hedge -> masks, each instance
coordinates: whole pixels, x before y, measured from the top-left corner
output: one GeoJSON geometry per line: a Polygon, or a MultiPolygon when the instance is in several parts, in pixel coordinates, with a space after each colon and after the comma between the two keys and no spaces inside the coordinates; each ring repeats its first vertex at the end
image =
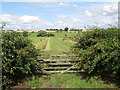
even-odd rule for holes
{"type": "Polygon", "coordinates": [[[8,88],[16,84],[21,80],[26,78],[28,76],[33,75],[37,73],[38,73],[38,68],[40,68],[40,67],[36,61],[37,57],[39,54],[38,50],[32,45],[31,41],[30,41],[24,36],[20,32],[16,32],[12,31],[14,32],[3,32],[2,35],[2,81],[3,89],[8,88]]]}
{"type": "Polygon", "coordinates": [[[75,46],[74,45],[72,49],[74,53],[81,57],[80,58],[79,67],[88,74],[91,75],[99,75],[106,76],[111,78],[118,79],[120,80],[120,34],[120,30],[116,28],[110,28],[106,29],[97,29],[84,32],[79,33],[76,37],[77,42],[75,46]]]}

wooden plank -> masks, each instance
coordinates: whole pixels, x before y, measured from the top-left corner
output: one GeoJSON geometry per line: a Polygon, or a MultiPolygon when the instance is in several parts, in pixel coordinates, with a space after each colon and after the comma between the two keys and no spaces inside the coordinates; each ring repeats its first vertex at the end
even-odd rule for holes
{"type": "Polygon", "coordinates": [[[74,65],[71,63],[50,63],[47,65],[74,65]]]}
{"type": "Polygon", "coordinates": [[[48,62],[59,62],[70,61],[74,62],[77,61],[81,61],[78,59],[47,59],[43,61],[48,62]]]}
{"type": "MultiPolygon", "coordinates": [[[[47,73],[49,74],[56,73],[60,73],[65,71],[43,71],[43,73],[47,73]]],[[[73,70],[75,71],[72,70],[70,71],[66,71],[66,73],[72,73],[83,72],[81,71],[77,71],[73,70]]]]}
{"type": "MultiPolygon", "coordinates": [[[[49,67],[47,68],[43,68],[44,70],[47,69],[47,70],[52,69],[66,69],[70,67],[49,67]]],[[[70,69],[79,69],[81,67],[73,67],[70,69]]]]}
{"type": "Polygon", "coordinates": [[[51,57],[55,57],[66,56],[79,56],[77,55],[50,55],[51,57]]]}

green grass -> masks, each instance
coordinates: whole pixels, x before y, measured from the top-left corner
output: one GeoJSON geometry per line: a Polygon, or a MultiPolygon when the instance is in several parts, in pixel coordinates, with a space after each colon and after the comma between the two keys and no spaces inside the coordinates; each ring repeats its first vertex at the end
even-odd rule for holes
{"type": "Polygon", "coordinates": [[[53,35],[54,33],[55,37],[60,38],[64,38],[65,36],[66,34],[67,36],[68,37],[75,37],[73,36],[77,35],[77,33],[73,33],[63,32],[54,32],[53,35]]]}
{"type": "Polygon", "coordinates": [[[74,44],[71,43],[66,41],[64,41],[55,37],[51,37],[49,43],[49,50],[46,51],[49,52],[53,54],[62,54],[68,52],[69,52],[70,47],[74,44]]]}
{"type": "Polygon", "coordinates": [[[32,44],[36,44],[40,42],[41,40],[45,38],[46,37],[37,37],[37,32],[33,32],[35,33],[30,33],[30,36],[29,34],[28,39],[32,41],[32,44]]]}
{"type": "MultiPolygon", "coordinates": [[[[34,45],[35,44],[36,44],[42,39],[47,37],[37,37],[37,32],[33,32],[35,33],[30,33],[30,36],[29,34],[28,39],[30,39],[34,45]]],[[[60,32],[54,32],[52,33],[56,36],[54,37],[61,38],[65,38],[65,33],[67,36],[68,37],[73,37],[77,34],[76,33],[72,33],[62,32],[64,33],[60,32]]]]}
{"type": "Polygon", "coordinates": [[[89,79],[90,80],[85,79],[81,79],[81,76],[80,75],[72,74],[59,74],[61,75],[55,74],[51,74],[53,75],[45,76],[40,77],[42,78],[38,77],[32,77],[31,81],[29,83],[30,86],[28,87],[35,88],[115,88],[117,87],[113,84],[109,84],[103,83],[105,82],[101,80],[96,77],[89,79]]]}
{"type": "Polygon", "coordinates": [[[63,74],[61,75],[51,75],[51,81],[49,86],[54,87],[61,87],[66,88],[64,87],[71,88],[101,88],[110,87],[114,87],[112,85],[108,85],[104,83],[104,82],[100,80],[96,80],[95,78],[92,78],[89,80],[88,81],[84,79],[85,80],[81,80],[81,77],[73,74],[63,74]]]}
{"type": "Polygon", "coordinates": [[[30,81],[29,87],[30,86],[32,88],[36,88],[41,86],[42,84],[42,78],[34,76],[33,76],[30,81]]]}
{"type": "MultiPolygon", "coordinates": [[[[47,46],[47,50],[45,50],[45,53],[56,54],[63,54],[69,52],[70,47],[74,44],[67,41],[63,41],[62,39],[64,38],[73,37],[77,34],[75,33],[61,32],[54,32],[52,33],[56,36],[54,37],[50,37],[50,38],[49,42],[47,46]]],[[[49,38],[47,37],[37,37],[37,32],[33,32],[35,33],[30,33],[30,36],[29,34],[28,39],[32,41],[33,44],[40,44],[40,41],[45,38],[49,38]]],[[[41,44],[40,46],[42,46],[41,44]]]]}

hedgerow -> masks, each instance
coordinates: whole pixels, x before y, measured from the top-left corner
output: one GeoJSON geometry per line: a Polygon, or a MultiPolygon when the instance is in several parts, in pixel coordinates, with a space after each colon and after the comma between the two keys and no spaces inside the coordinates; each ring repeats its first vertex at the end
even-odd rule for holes
{"type": "Polygon", "coordinates": [[[119,36],[120,30],[116,28],[109,28],[107,29],[97,29],[84,32],[81,33],[76,36],[76,40],[77,42],[75,46],[73,48],[73,52],[79,56],[81,61],[79,63],[79,67],[81,67],[81,70],[85,71],[87,74],[92,75],[102,75],[116,79],[119,79],[120,81],[120,34],[119,36]]]}
{"type": "Polygon", "coordinates": [[[24,36],[20,33],[16,32],[12,31],[14,32],[3,32],[2,35],[2,85],[3,89],[8,88],[16,84],[21,80],[26,78],[28,76],[33,75],[39,72],[38,69],[39,67],[40,69],[40,67],[36,61],[37,57],[39,54],[38,50],[32,45],[31,41],[30,41],[24,36]]]}
{"type": "Polygon", "coordinates": [[[37,37],[54,37],[54,34],[45,32],[46,31],[39,31],[37,35],[37,37]]]}

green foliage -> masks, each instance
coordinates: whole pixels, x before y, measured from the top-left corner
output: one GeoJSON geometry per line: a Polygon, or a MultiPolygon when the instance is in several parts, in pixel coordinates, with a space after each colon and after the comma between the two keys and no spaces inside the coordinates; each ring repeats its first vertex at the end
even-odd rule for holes
{"type": "Polygon", "coordinates": [[[38,70],[36,69],[40,68],[37,62],[36,61],[37,57],[39,54],[37,49],[32,45],[31,41],[30,41],[20,33],[16,32],[3,32],[2,35],[2,70],[3,78],[2,76],[3,80],[2,82],[3,84],[3,88],[7,88],[15,84],[20,80],[25,78],[26,76],[31,75],[38,73],[38,70]]]}
{"type": "Polygon", "coordinates": [[[85,32],[80,33],[76,38],[77,42],[77,43],[73,48],[73,52],[79,55],[81,60],[81,62],[79,64],[80,67],[89,74],[93,74],[102,75],[114,78],[115,80],[115,78],[120,80],[120,48],[120,35],[119,37],[120,30],[116,28],[109,28],[107,29],[98,29],[92,30],[85,32]]]}
{"type": "Polygon", "coordinates": [[[50,37],[54,37],[54,34],[50,33],[48,33],[47,36],[50,37]]]}
{"type": "Polygon", "coordinates": [[[64,31],[68,31],[69,28],[67,27],[65,27],[64,31]]]}
{"type": "Polygon", "coordinates": [[[23,31],[23,36],[28,37],[29,33],[27,31],[23,31]]]}
{"type": "Polygon", "coordinates": [[[46,31],[39,31],[37,35],[37,37],[54,37],[54,34],[45,32],[46,31]]]}

